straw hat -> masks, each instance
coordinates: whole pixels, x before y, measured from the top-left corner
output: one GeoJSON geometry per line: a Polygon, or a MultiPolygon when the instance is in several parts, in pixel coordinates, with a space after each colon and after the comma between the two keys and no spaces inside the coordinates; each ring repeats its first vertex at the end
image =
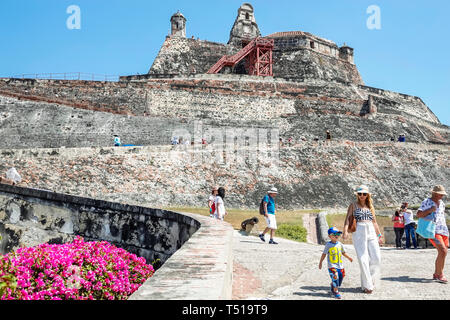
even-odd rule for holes
{"type": "Polygon", "coordinates": [[[445,189],[443,185],[437,185],[430,191],[433,193],[435,193],[443,195],[447,195],[447,192],[446,194],[445,189]]]}

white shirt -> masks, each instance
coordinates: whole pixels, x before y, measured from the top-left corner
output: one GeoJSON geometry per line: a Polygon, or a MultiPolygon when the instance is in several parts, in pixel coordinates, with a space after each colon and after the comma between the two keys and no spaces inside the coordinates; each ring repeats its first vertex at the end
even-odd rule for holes
{"type": "Polygon", "coordinates": [[[223,219],[225,215],[225,208],[223,199],[219,196],[216,196],[215,203],[216,210],[215,214],[216,218],[223,220],[223,219]]]}
{"type": "Polygon", "coordinates": [[[440,234],[445,236],[449,236],[449,232],[447,227],[445,213],[445,205],[443,201],[441,199],[438,206],[431,198],[426,198],[422,203],[419,209],[421,211],[426,211],[434,206],[436,206],[436,210],[433,214],[434,221],[436,224],[436,234],[440,234]]]}
{"type": "Polygon", "coordinates": [[[415,222],[413,218],[413,212],[411,210],[407,209],[407,210],[403,212],[404,220],[404,224],[405,226],[411,223],[415,222]]]}

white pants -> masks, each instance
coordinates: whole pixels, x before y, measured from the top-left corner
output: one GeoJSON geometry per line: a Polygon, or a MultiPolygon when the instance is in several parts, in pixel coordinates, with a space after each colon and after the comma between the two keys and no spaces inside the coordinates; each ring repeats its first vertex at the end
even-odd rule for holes
{"type": "Polygon", "coordinates": [[[358,259],[360,267],[361,283],[362,289],[374,290],[374,285],[379,285],[380,273],[380,266],[381,260],[380,249],[377,236],[372,222],[358,222],[357,225],[356,230],[352,236],[353,242],[358,259]]]}

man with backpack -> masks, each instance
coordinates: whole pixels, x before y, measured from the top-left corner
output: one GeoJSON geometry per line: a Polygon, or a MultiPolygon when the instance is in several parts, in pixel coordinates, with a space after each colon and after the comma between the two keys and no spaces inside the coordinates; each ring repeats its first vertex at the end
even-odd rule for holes
{"type": "Polygon", "coordinates": [[[263,232],[258,237],[265,243],[265,234],[270,231],[270,239],[269,244],[279,244],[273,240],[274,235],[277,228],[277,225],[275,215],[275,203],[274,199],[278,193],[277,188],[274,187],[269,190],[267,195],[262,199],[260,206],[260,214],[264,215],[267,223],[267,226],[263,232]]]}

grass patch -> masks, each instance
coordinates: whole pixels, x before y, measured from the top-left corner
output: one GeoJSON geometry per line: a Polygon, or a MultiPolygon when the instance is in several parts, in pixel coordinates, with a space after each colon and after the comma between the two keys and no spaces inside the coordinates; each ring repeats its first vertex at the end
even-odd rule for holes
{"type": "Polygon", "coordinates": [[[276,236],[287,239],[302,242],[306,242],[307,236],[307,232],[306,228],[303,227],[303,225],[281,224],[276,231],[276,236]]]}
{"type": "MultiPolygon", "coordinates": [[[[281,210],[276,212],[276,216],[278,227],[278,229],[275,236],[298,241],[306,242],[306,230],[303,226],[303,215],[310,213],[317,213],[321,210],[281,210]],[[286,229],[280,231],[282,227],[286,229]]],[[[259,212],[257,208],[253,210],[249,209],[237,209],[227,208],[228,215],[225,217],[224,221],[230,223],[235,230],[240,230],[242,221],[255,217],[259,218],[259,222],[257,225],[258,230],[262,231],[267,226],[263,216],[259,214],[259,212]]],[[[209,212],[208,208],[173,207],[165,207],[164,210],[179,212],[187,212],[205,216],[209,216],[209,212]]]]}

